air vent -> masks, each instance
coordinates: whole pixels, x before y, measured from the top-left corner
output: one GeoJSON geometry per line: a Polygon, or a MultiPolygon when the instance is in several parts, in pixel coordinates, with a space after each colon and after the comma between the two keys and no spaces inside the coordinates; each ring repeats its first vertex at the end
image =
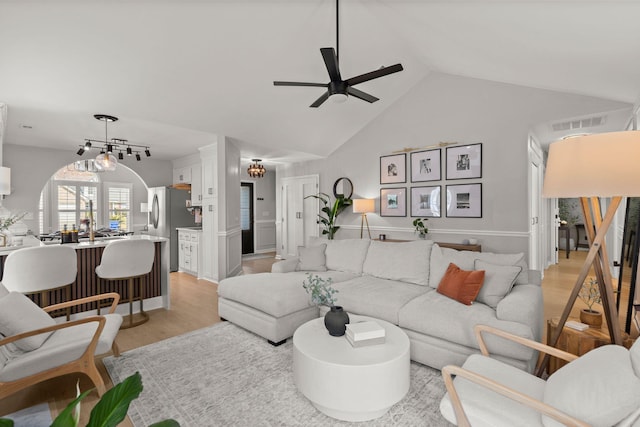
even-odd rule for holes
{"type": "Polygon", "coordinates": [[[553,131],[558,132],[578,129],[587,128],[598,126],[605,124],[606,120],[606,116],[597,116],[593,117],[573,120],[552,124],[553,131]]]}

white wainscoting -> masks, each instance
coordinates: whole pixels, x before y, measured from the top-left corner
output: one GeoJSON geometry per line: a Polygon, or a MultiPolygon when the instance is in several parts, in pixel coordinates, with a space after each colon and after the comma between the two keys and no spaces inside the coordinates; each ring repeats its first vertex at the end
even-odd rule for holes
{"type": "Polygon", "coordinates": [[[255,222],[255,238],[254,253],[261,253],[272,252],[276,250],[276,225],[275,220],[259,220],[255,222]]]}
{"type": "Polygon", "coordinates": [[[242,248],[241,229],[238,227],[227,231],[226,233],[220,233],[219,236],[220,240],[223,240],[226,248],[226,260],[225,267],[226,273],[225,277],[229,277],[237,275],[242,269],[242,248]]]}

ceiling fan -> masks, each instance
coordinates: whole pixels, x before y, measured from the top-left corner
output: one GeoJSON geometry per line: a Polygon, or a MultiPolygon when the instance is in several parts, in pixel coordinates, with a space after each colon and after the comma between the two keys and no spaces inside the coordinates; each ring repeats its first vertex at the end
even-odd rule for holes
{"type": "Polygon", "coordinates": [[[419,150],[425,150],[433,148],[438,148],[447,147],[447,146],[459,144],[459,142],[449,141],[445,141],[443,142],[439,142],[439,143],[428,146],[422,147],[406,147],[402,149],[391,152],[394,153],[406,153],[419,150]]]}
{"type": "Polygon", "coordinates": [[[383,67],[373,71],[343,80],[340,73],[339,64],[339,0],[336,0],[336,49],[329,47],[320,49],[321,54],[325,63],[330,79],[329,83],[290,82],[288,81],[274,81],[274,86],[294,86],[317,87],[323,87],[328,90],[309,106],[315,109],[321,105],[332,95],[337,102],[343,102],[350,95],[370,103],[377,102],[379,98],[352,87],[358,84],[404,70],[401,64],[397,64],[387,67],[383,67]]]}

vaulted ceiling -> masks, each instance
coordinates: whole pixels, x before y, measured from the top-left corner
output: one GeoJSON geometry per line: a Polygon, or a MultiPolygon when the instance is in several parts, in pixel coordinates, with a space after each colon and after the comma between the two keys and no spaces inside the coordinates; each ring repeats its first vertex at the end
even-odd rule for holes
{"type": "Polygon", "coordinates": [[[399,62],[405,71],[358,85],[360,89],[381,99],[373,105],[353,98],[342,104],[327,102],[317,109],[308,107],[324,90],[311,87],[273,87],[273,80],[324,82],[329,81],[319,48],[335,46],[335,0],[66,0],[0,0],[0,100],[9,106],[5,143],[53,147],[75,151],[84,138],[104,139],[104,125],[92,118],[96,112],[118,116],[120,120],[109,127],[109,137],[125,138],[136,144],[149,145],[157,158],[171,159],[198,152],[196,148],[212,142],[212,134],[228,135],[241,147],[243,158],[259,157],[274,162],[327,156],[433,71],[636,103],[640,95],[640,1],[516,1],[342,0],[340,4],[340,66],[344,79],[399,62]]]}

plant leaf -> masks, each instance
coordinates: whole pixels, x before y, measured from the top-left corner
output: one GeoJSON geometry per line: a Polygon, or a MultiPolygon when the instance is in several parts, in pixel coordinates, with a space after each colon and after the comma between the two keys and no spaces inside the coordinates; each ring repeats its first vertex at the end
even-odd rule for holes
{"type": "Polygon", "coordinates": [[[51,427],[73,427],[77,425],[75,418],[75,409],[79,402],[85,398],[88,394],[95,389],[89,389],[81,394],[75,399],[65,407],[65,408],[56,418],[51,425],[51,427]]]}
{"type": "Polygon", "coordinates": [[[143,388],[140,372],[136,373],[128,377],[123,381],[107,391],[93,409],[87,427],[116,427],[126,416],[131,401],[138,397],[143,388]]]}
{"type": "Polygon", "coordinates": [[[0,418],[0,427],[14,427],[14,421],[10,419],[4,418],[0,418]]]}
{"type": "Polygon", "coordinates": [[[149,427],[180,427],[180,424],[176,421],[172,419],[166,419],[168,420],[161,421],[150,425],[149,427]]]}

